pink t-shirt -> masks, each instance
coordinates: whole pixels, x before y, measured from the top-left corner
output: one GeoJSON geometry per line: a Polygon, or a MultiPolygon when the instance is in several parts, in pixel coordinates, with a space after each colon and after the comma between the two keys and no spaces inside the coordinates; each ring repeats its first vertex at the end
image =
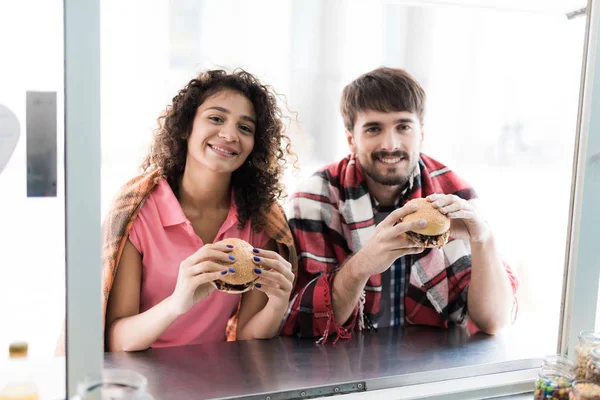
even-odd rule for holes
{"type": "MultiPolygon", "coordinates": [[[[159,303],[172,294],[176,285],[180,263],[203,246],[202,240],[196,235],[191,223],[185,215],[176,197],[166,180],[162,180],[146,200],[130,231],[129,239],[142,256],[142,277],[140,299],[140,313],[146,311],[159,303]]],[[[208,297],[197,304],[185,314],[180,316],[150,347],[162,347],[225,341],[226,323],[237,307],[241,294],[228,294],[214,290],[208,297]]],[[[215,237],[215,242],[230,237],[241,238],[257,248],[263,248],[270,239],[265,232],[256,233],[252,230],[248,221],[241,231],[237,226],[237,214],[235,205],[232,200],[228,216],[215,237]]]]}

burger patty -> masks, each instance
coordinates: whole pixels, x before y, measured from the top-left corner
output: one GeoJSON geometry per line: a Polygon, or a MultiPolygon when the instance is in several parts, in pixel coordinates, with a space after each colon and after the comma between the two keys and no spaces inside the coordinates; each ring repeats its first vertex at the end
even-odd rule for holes
{"type": "Polygon", "coordinates": [[[234,285],[235,284],[230,284],[220,281],[215,281],[215,284],[219,290],[224,290],[222,289],[229,290],[240,291],[245,289],[249,287],[250,283],[234,285]]]}
{"type": "Polygon", "coordinates": [[[446,243],[449,235],[449,231],[446,232],[440,235],[430,236],[417,233],[412,231],[406,233],[417,245],[421,245],[425,247],[436,247],[440,248],[446,243]]]}

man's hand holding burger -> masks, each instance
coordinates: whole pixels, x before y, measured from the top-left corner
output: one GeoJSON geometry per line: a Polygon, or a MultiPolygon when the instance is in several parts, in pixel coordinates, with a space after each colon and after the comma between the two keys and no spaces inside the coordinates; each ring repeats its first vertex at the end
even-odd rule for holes
{"type": "Polygon", "coordinates": [[[491,233],[488,225],[481,217],[476,209],[470,202],[455,195],[445,194],[434,194],[427,197],[427,201],[431,202],[432,206],[448,217],[451,221],[450,231],[452,237],[459,239],[468,240],[474,242],[484,242],[490,237],[491,233]]]}
{"type": "Polygon", "coordinates": [[[418,254],[425,250],[425,247],[415,243],[405,234],[410,231],[425,228],[427,225],[427,221],[423,219],[417,219],[405,222],[401,222],[403,218],[417,211],[418,207],[411,204],[393,211],[382,221],[376,227],[372,237],[353,258],[361,261],[355,267],[355,274],[366,280],[372,275],[381,273],[388,269],[394,261],[400,257],[411,254],[418,254]]]}
{"type": "Polygon", "coordinates": [[[424,251],[425,247],[417,244],[408,238],[407,232],[426,228],[427,222],[423,219],[418,219],[401,222],[406,216],[418,211],[418,206],[414,204],[408,204],[392,212],[382,221],[377,225],[371,238],[355,255],[350,258],[336,276],[333,283],[333,308],[336,320],[340,324],[346,323],[355,308],[364,287],[371,275],[381,273],[388,269],[394,261],[400,257],[411,254],[417,254],[424,251]]]}
{"type": "Polygon", "coordinates": [[[454,195],[440,194],[433,194],[424,199],[419,198],[409,201],[401,208],[394,211],[377,226],[371,239],[355,255],[350,258],[336,276],[333,283],[333,308],[336,320],[340,324],[345,324],[357,305],[363,289],[370,276],[385,271],[396,259],[405,255],[421,253],[425,248],[442,248],[447,242],[450,235],[454,238],[470,241],[472,269],[468,295],[468,315],[482,331],[493,334],[509,323],[513,298],[512,290],[503,262],[497,251],[491,230],[478,212],[475,202],[469,202],[454,195]]]}

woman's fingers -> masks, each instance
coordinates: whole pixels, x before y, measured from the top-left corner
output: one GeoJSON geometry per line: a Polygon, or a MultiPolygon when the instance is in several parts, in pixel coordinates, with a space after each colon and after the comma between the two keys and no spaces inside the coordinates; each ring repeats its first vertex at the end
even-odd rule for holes
{"type": "Polygon", "coordinates": [[[256,282],[254,288],[271,296],[275,296],[280,298],[284,298],[289,297],[289,293],[272,282],[265,280],[261,278],[260,280],[256,282]]]}
{"type": "Polygon", "coordinates": [[[283,264],[281,260],[277,259],[261,258],[263,257],[254,256],[253,260],[256,266],[255,273],[260,274],[261,273],[256,271],[267,270],[271,270],[276,272],[282,275],[287,279],[293,282],[294,278],[294,274],[291,270],[291,266],[289,263],[283,264]]]}
{"type": "Polygon", "coordinates": [[[259,281],[266,284],[270,284],[275,285],[283,290],[290,293],[293,288],[292,281],[287,277],[280,273],[276,271],[270,270],[262,270],[258,268],[254,269],[255,274],[260,277],[259,281]]]}
{"type": "MultiPolygon", "coordinates": [[[[254,256],[253,260],[256,262],[260,262],[260,260],[269,260],[278,262],[281,268],[291,270],[291,264],[283,257],[278,253],[274,251],[259,249],[254,249],[254,256]]],[[[273,269],[280,269],[278,266],[273,269]]],[[[275,265],[273,262],[269,265],[275,265]]]]}
{"type": "Polygon", "coordinates": [[[192,277],[192,280],[195,287],[197,287],[203,284],[221,279],[224,275],[220,272],[211,272],[209,273],[205,273],[197,275],[192,277]]]}
{"type": "Polygon", "coordinates": [[[215,260],[225,262],[231,262],[235,261],[235,257],[229,254],[233,250],[233,246],[220,243],[214,244],[207,244],[191,255],[183,262],[187,265],[191,265],[198,264],[203,261],[208,260],[215,260]]]}
{"type": "Polygon", "coordinates": [[[194,276],[202,274],[211,273],[220,273],[222,276],[228,274],[232,274],[236,272],[235,267],[228,265],[223,265],[213,261],[204,261],[200,263],[189,267],[184,271],[190,276],[194,276]]]}

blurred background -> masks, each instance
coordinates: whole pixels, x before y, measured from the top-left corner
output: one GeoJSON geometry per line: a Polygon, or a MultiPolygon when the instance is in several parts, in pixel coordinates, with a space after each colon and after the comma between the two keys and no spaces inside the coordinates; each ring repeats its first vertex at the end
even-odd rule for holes
{"type": "MultiPolygon", "coordinates": [[[[286,185],[290,194],[299,180],[348,153],[338,103],[343,87],[359,75],[380,66],[403,67],[420,81],[427,93],[424,152],[452,168],[475,187],[484,204],[486,215],[496,234],[503,253],[521,280],[518,324],[537,327],[536,334],[557,336],[560,306],[585,25],[585,18],[568,19],[564,13],[586,6],[580,1],[457,1],[437,2],[322,0],[105,0],[101,1],[102,216],[120,185],[137,173],[139,165],[149,146],[156,119],[174,96],[196,73],[208,68],[244,68],[275,88],[289,112],[289,131],[301,170],[286,175],[286,185]]],[[[29,340],[32,354],[51,354],[64,316],[64,274],[63,63],[62,1],[27,0],[0,4],[0,49],[10,62],[0,64],[0,103],[12,109],[21,123],[22,137],[0,180],[0,351],[11,339],[29,340]],[[25,94],[27,90],[57,91],[58,168],[56,197],[32,198],[26,194],[25,94]]]]}

